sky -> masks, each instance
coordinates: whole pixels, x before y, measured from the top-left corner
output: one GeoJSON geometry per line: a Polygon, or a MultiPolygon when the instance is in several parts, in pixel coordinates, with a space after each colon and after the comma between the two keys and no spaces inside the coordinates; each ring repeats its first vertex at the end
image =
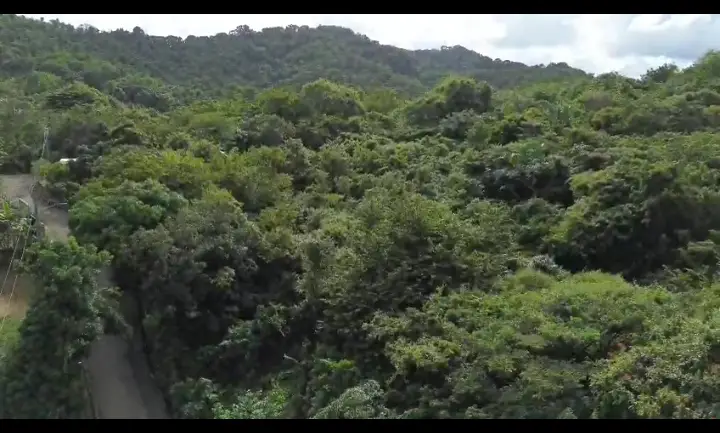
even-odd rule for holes
{"type": "Polygon", "coordinates": [[[304,14],[22,14],[34,18],[56,19],[74,25],[89,24],[101,30],[125,29],[130,30],[137,26],[152,35],[205,36],[229,31],[241,25],[246,25],[255,30],[270,27],[291,25],[336,25],[350,28],[382,43],[409,49],[439,48],[443,46],[461,45],[489,57],[522,62],[528,64],[547,64],[553,62],[564,62],[592,73],[618,72],[633,77],[641,76],[647,69],[671,62],[685,68],[709,50],[720,48],[720,14],[527,14],[505,15],[494,14],[432,15],[415,14],[397,15],[338,14],[332,15],[304,14]]]}

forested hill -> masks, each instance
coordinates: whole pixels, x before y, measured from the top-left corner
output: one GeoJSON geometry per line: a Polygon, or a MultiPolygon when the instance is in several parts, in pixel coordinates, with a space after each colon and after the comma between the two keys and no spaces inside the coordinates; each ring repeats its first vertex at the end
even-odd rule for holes
{"type": "Polygon", "coordinates": [[[528,66],[521,63],[491,59],[459,46],[432,50],[411,51],[381,44],[346,28],[327,26],[315,28],[292,26],[254,31],[245,26],[209,37],[190,36],[184,40],[173,36],[164,37],[147,35],[137,26],[132,32],[122,30],[103,32],[91,27],[76,28],[56,21],[44,22],[13,15],[2,15],[0,19],[0,66],[3,74],[24,75],[32,70],[48,72],[65,77],[83,77],[87,84],[101,89],[109,82],[129,73],[145,75],[175,86],[192,87],[216,95],[234,85],[262,88],[290,85],[297,86],[322,78],[362,88],[388,87],[407,94],[416,95],[428,90],[449,74],[459,74],[481,80],[499,88],[531,82],[586,75],[583,71],[572,68],[563,63],[544,66],[528,66]]]}
{"type": "MultiPolygon", "coordinates": [[[[471,77],[449,76],[419,95],[405,98],[392,90],[428,87],[450,65],[477,78],[483,58],[458,49],[414,53],[380,46],[340,28],[270,30],[182,40],[134,33],[104,33],[2,15],[0,35],[0,174],[32,173],[48,203],[68,203],[69,243],[34,240],[18,254],[38,285],[22,313],[0,313],[0,418],[78,418],[87,406],[81,363],[101,333],[140,339],[156,382],[174,418],[412,419],[577,418],[719,418],[720,405],[720,52],[709,52],[686,70],[665,64],[636,79],[613,74],[531,83],[500,90],[471,77]],[[108,266],[118,291],[100,290],[96,274],[108,266]],[[248,86],[248,93],[225,88],[232,83],[248,86]]],[[[11,261],[34,220],[11,200],[0,199],[0,264],[11,261]]],[[[487,62],[519,71],[537,70],[518,65],[487,62]]],[[[132,394],[112,391],[118,400],[132,394]]]]}

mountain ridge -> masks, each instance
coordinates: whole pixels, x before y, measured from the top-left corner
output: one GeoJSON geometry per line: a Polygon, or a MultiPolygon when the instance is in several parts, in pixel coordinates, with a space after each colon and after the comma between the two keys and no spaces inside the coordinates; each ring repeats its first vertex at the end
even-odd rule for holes
{"type": "Polygon", "coordinates": [[[505,88],[527,83],[559,79],[589,77],[587,73],[563,63],[530,66],[517,62],[490,58],[460,46],[418,50],[409,50],[389,45],[384,45],[348,28],[333,26],[294,26],[267,28],[256,32],[243,24],[227,33],[219,33],[213,36],[191,36],[185,37],[148,35],[142,29],[103,31],[88,25],[76,27],[56,20],[45,21],[14,15],[2,15],[0,19],[0,52],[3,56],[3,71],[12,70],[17,77],[33,70],[41,70],[65,77],[72,76],[63,69],[74,71],[71,64],[63,65],[59,57],[89,57],[105,64],[100,69],[119,69],[160,80],[169,85],[197,87],[204,93],[221,93],[234,86],[250,87],[262,89],[281,86],[297,87],[321,78],[365,89],[387,87],[407,95],[416,96],[431,88],[448,75],[464,75],[498,88],[505,88]]]}

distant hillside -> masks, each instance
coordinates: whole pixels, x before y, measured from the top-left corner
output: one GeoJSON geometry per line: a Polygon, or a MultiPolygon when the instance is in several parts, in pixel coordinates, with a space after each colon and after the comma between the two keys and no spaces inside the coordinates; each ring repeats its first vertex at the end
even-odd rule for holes
{"type": "Polygon", "coordinates": [[[411,51],[381,44],[346,28],[327,26],[315,28],[292,26],[254,31],[243,25],[230,32],[208,37],[191,36],[187,38],[151,36],[136,27],[132,32],[122,31],[103,32],[91,27],[75,27],[55,21],[45,22],[12,15],[1,15],[0,20],[0,75],[7,77],[25,75],[33,71],[44,71],[70,79],[79,79],[102,90],[113,80],[131,74],[162,80],[165,84],[194,88],[197,93],[219,94],[233,86],[260,88],[301,85],[322,78],[363,88],[390,87],[407,94],[416,95],[430,88],[446,75],[460,74],[486,81],[493,86],[501,88],[534,82],[587,75],[583,72],[564,63],[530,67],[521,63],[491,59],[462,47],[444,47],[438,50],[411,51]]]}

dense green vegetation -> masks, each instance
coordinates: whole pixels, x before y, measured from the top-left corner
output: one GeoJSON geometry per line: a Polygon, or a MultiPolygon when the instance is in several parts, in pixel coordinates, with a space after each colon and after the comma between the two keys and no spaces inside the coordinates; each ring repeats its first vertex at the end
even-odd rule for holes
{"type": "MultiPolygon", "coordinates": [[[[469,77],[448,76],[423,94],[402,98],[448,71],[474,73],[459,62],[431,60],[461,49],[415,54],[380,46],[342,29],[276,29],[184,41],[123,32],[103,33],[5,16],[0,24],[0,44],[13,60],[0,65],[0,141],[4,171],[29,171],[39,155],[44,124],[50,128],[49,156],[36,167],[54,198],[70,201],[70,225],[77,242],[35,244],[27,264],[36,275],[46,275],[1,372],[0,413],[3,417],[42,416],[30,393],[44,383],[44,417],[71,416],[81,410],[77,395],[78,372],[65,361],[79,359],[108,324],[119,327],[114,292],[99,290],[94,275],[110,255],[117,285],[138,301],[147,353],[176,418],[713,418],[720,414],[720,332],[718,264],[720,253],[720,160],[717,155],[720,120],[720,54],[711,52],[685,71],[665,65],[636,80],[612,74],[590,77],[574,74],[563,81],[545,82],[549,69],[514,67],[531,77],[506,90],[469,77]],[[310,53],[315,45],[351,56],[381,59],[381,51],[430,58],[415,84],[357,65],[338,75],[310,53]],[[292,33],[312,40],[298,49],[319,65],[300,70],[280,56],[275,78],[244,47],[271,45],[280,52],[293,50],[292,33]],[[92,65],[111,65],[119,76],[94,87],[83,74],[92,65]],[[199,52],[198,62],[174,63],[159,53],[149,57],[141,41],[170,44],[164,50],[183,60],[199,52]],[[212,71],[234,61],[218,52],[237,53],[247,69],[228,67],[244,78],[234,81],[212,71]],[[65,59],[70,74],[50,69],[52,55],[65,59]],[[252,85],[257,90],[223,92],[224,84],[252,85]],[[37,36],[7,40],[18,28],[37,36]],[[303,84],[298,88],[264,88],[274,84],[303,84]],[[53,51],[69,40],[73,50],[53,51]],[[172,83],[174,94],[160,92],[172,83]]],[[[330,55],[326,64],[344,65],[330,55]]]]}
{"type": "Polygon", "coordinates": [[[6,355],[6,351],[16,343],[18,336],[18,330],[20,325],[20,321],[12,317],[8,317],[5,324],[2,329],[0,333],[0,364],[2,364],[6,355]]]}
{"type": "Polygon", "coordinates": [[[143,104],[157,104],[153,108],[162,107],[162,103],[153,102],[147,91],[154,90],[184,100],[238,93],[279,86],[299,87],[320,78],[369,89],[392,88],[404,94],[416,95],[428,90],[448,74],[462,74],[498,87],[509,87],[523,82],[583,76],[587,74],[564,63],[530,67],[520,63],[488,58],[461,47],[444,47],[440,50],[409,51],[377,43],[348,29],[334,26],[271,28],[256,32],[245,26],[211,37],[191,37],[186,38],[150,36],[137,27],[131,31],[101,32],[89,26],[77,28],[58,22],[43,23],[12,15],[2,15],[0,19],[0,54],[3,60],[0,76],[23,76],[33,72],[46,72],[66,79],[71,78],[111,94],[121,101],[143,104]]]}
{"type": "Polygon", "coordinates": [[[19,337],[4,363],[0,380],[0,418],[52,419],[81,417],[88,408],[86,401],[81,362],[88,354],[90,343],[100,336],[109,325],[119,331],[121,322],[117,316],[117,305],[112,305],[113,294],[110,290],[98,286],[95,275],[108,258],[106,253],[97,253],[94,247],[81,247],[72,239],[69,245],[58,242],[36,244],[28,250],[27,259],[30,274],[39,277],[41,284],[26,317],[19,326],[19,337]]]}

